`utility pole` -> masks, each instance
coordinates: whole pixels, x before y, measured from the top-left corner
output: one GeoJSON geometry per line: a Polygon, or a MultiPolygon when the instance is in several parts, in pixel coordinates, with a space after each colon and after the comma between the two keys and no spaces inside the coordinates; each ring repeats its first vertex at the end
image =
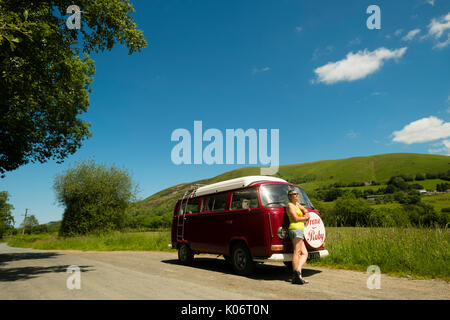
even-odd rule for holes
{"type": "Polygon", "coordinates": [[[23,228],[22,235],[24,235],[25,228],[26,224],[26,220],[27,216],[28,208],[26,210],[24,219],[23,224],[23,228]]]}

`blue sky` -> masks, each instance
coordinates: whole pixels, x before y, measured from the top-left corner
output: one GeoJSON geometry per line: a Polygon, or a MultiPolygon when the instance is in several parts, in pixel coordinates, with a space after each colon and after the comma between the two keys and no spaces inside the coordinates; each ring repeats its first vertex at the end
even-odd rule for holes
{"type": "Polygon", "coordinates": [[[92,123],[93,137],[85,142],[81,149],[61,164],[50,161],[44,164],[29,164],[9,173],[0,182],[0,189],[9,191],[17,226],[21,223],[26,208],[42,223],[61,220],[64,208],[57,206],[52,186],[54,177],[78,161],[88,159],[129,169],[139,186],[139,198],[145,198],[158,191],[177,184],[211,177],[246,165],[173,164],[170,151],[178,143],[171,141],[171,132],[182,127],[193,133],[194,120],[202,121],[203,129],[214,128],[225,134],[225,129],[279,129],[279,159],[280,165],[397,152],[450,154],[450,2],[442,0],[380,1],[187,1],[155,1],[133,0],[135,20],[147,39],[149,47],[130,56],[126,48],[116,47],[110,52],[93,55],[96,66],[89,111],[82,117],[92,123]],[[368,29],[366,8],[374,3],[381,9],[381,29],[368,29]]]}

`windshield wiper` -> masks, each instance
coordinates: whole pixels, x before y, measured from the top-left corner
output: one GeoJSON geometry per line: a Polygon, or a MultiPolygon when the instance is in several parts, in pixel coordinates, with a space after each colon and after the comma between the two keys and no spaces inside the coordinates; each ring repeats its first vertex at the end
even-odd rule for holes
{"type": "Polygon", "coordinates": [[[301,205],[307,207],[308,208],[315,209],[313,205],[310,203],[300,203],[301,205]]]}
{"type": "Polygon", "coordinates": [[[274,201],[276,202],[271,202],[266,204],[266,206],[273,204],[284,204],[284,202],[280,201],[274,201]]]}

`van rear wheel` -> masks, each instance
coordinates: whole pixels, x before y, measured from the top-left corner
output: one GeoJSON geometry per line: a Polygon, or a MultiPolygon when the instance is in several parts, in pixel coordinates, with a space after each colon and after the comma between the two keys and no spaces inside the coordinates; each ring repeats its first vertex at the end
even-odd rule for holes
{"type": "Polygon", "coordinates": [[[233,247],[231,259],[233,269],[237,274],[242,275],[248,275],[252,273],[254,268],[254,263],[252,259],[251,255],[246,245],[240,243],[233,247]]]}
{"type": "Polygon", "coordinates": [[[182,244],[178,249],[178,258],[181,263],[185,265],[187,265],[192,263],[194,258],[194,254],[190,248],[187,244],[182,244]]]}

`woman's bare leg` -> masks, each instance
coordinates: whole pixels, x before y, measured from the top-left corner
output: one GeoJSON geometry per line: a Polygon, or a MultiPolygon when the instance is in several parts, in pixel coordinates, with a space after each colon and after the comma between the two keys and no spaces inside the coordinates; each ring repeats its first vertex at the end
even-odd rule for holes
{"type": "Polygon", "coordinates": [[[300,243],[301,239],[299,238],[295,238],[292,240],[293,244],[293,248],[292,263],[293,271],[294,271],[298,270],[300,261],[301,246],[300,243]]]}
{"type": "MultiPolygon", "coordinates": [[[[301,274],[303,266],[306,262],[308,257],[308,252],[305,245],[304,241],[301,239],[299,239],[299,243],[298,245],[300,249],[300,255],[298,259],[298,268],[293,270],[298,270],[301,274]]],[[[310,281],[304,280],[307,283],[310,281]]]]}

